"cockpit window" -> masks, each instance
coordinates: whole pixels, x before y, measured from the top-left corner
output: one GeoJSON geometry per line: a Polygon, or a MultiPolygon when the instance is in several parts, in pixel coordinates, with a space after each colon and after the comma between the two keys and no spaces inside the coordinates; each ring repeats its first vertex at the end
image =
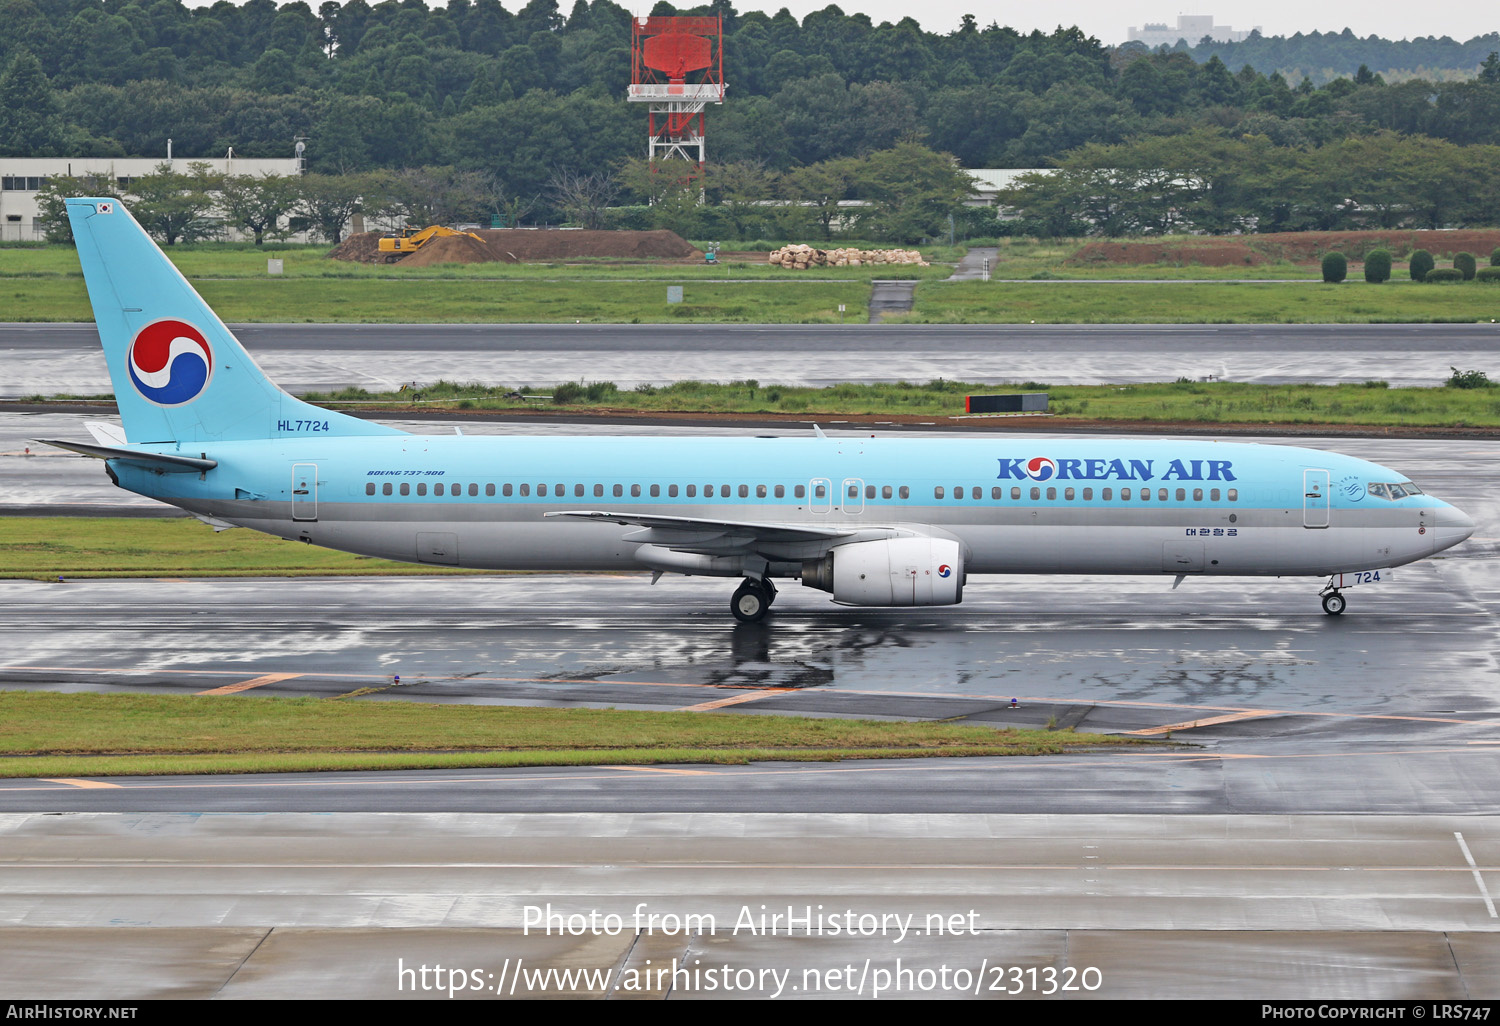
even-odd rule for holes
{"type": "Polygon", "coordinates": [[[1410,482],[1393,482],[1391,483],[1370,483],[1367,487],[1369,494],[1381,498],[1392,500],[1399,500],[1408,496],[1421,495],[1422,491],[1410,482]]]}

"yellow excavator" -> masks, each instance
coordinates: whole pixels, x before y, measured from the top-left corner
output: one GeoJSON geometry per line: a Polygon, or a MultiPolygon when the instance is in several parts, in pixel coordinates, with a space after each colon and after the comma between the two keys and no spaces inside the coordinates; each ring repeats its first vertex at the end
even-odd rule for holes
{"type": "Polygon", "coordinates": [[[481,238],[473,233],[460,231],[442,226],[435,225],[424,228],[404,227],[396,232],[384,235],[379,241],[379,251],[384,257],[385,263],[393,263],[405,256],[420,249],[424,244],[434,238],[456,236],[467,236],[483,243],[481,238]]]}

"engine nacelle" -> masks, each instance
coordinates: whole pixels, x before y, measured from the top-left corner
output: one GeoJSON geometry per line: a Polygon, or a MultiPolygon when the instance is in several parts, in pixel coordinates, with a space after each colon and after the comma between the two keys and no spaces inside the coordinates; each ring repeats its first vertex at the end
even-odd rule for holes
{"type": "Polygon", "coordinates": [[[823,559],[803,563],[802,584],[832,593],[835,601],[843,604],[869,606],[916,606],[956,604],[961,602],[964,574],[961,549],[958,542],[941,538],[913,537],[845,544],[835,547],[823,559]]]}

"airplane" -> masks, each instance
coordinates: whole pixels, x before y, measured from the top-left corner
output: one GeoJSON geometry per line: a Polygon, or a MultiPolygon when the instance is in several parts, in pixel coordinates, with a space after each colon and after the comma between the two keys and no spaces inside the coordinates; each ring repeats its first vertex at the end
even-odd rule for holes
{"type": "Polygon", "coordinates": [[[741,578],[729,606],[739,622],[761,621],[777,596],[776,580],[798,580],[847,606],[940,606],[960,603],[968,574],[1150,575],[1162,577],[1285,576],[1327,577],[1320,594],[1327,615],[1345,611],[1345,587],[1389,579],[1391,569],[1458,545],[1475,529],[1468,515],[1421,490],[1401,473],[1346,455],[1289,446],[1187,440],[975,438],[779,437],[699,438],[420,435],[310,405],[276,387],[117,199],[79,198],[65,201],[124,430],[89,422],[95,441],[38,440],[103,460],[115,485],[180,507],[218,528],[235,526],[374,557],[442,566],[503,570],[626,571],[741,578]]]}

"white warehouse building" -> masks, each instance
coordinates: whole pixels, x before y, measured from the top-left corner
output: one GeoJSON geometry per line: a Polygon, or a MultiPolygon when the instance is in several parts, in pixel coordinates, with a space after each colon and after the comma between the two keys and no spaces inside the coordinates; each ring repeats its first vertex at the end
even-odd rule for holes
{"type": "MultiPolygon", "coordinates": [[[[189,164],[208,164],[215,173],[227,175],[299,175],[303,169],[303,159],[298,156],[282,158],[245,158],[234,156],[231,151],[229,155],[214,158],[152,157],[133,158],[51,157],[0,157],[0,241],[40,241],[45,237],[39,221],[37,192],[50,178],[92,176],[104,177],[114,181],[118,190],[126,193],[131,179],[151,174],[164,164],[184,173],[189,164]]],[[[230,232],[230,237],[238,238],[238,233],[230,232]]]]}

